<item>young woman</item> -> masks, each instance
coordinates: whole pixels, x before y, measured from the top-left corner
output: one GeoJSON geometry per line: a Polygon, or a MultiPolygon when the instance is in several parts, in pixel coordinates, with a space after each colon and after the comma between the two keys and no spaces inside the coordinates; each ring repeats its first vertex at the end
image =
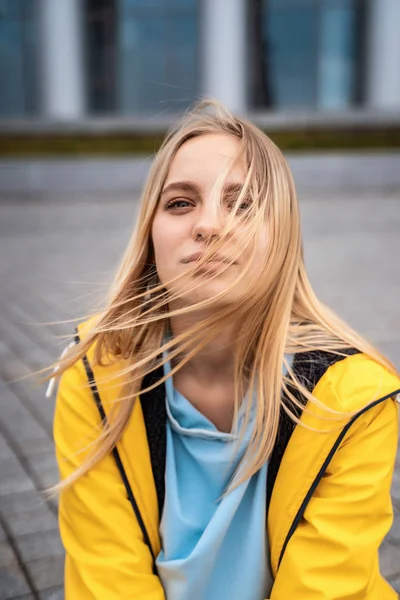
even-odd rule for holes
{"type": "Polygon", "coordinates": [[[155,160],[145,189],[136,227],[105,309],[79,328],[72,347],[59,363],[61,377],[55,415],[55,441],[61,477],[60,528],[66,551],[65,589],[67,599],[209,600],[322,599],[391,600],[398,596],[379,571],[378,549],[393,520],[390,489],[396,453],[398,420],[395,400],[400,388],[399,378],[389,362],[317,300],[308,281],[303,260],[298,206],[292,178],[283,156],[270,139],[250,123],[233,116],[218,104],[205,102],[197,106],[167,137],[155,160]]]}

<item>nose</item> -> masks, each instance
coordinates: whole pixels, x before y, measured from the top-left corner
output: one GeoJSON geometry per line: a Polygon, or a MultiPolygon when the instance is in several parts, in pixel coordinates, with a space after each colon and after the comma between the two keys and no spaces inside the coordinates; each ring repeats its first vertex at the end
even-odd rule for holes
{"type": "Polygon", "coordinates": [[[192,238],[198,241],[209,241],[219,236],[222,225],[222,216],[220,206],[204,206],[199,214],[192,231],[192,238]]]}

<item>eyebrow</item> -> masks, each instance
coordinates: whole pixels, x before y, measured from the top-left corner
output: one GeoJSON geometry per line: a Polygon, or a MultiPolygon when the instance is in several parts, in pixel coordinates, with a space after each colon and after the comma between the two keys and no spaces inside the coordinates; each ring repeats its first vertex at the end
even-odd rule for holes
{"type": "MultiPolygon", "coordinates": [[[[172,182],[163,188],[161,195],[165,194],[172,191],[186,191],[194,193],[200,196],[200,190],[199,186],[195,183],[190,181],[175,181],[177,182],[172,182]]],[[[224,194],[235,193],[240,193],[243,188],[243,184],[239,183],[229,183],[224,186],[223,191],[224,194]]]]}
{"type": "Polygon", "coordinates": [[[161,194],[163,195],[171,191],[185,191],[192,192],[200,196],[200,188],[196,183],[188,181],[176,181],[171,183],[164,187],[161,194]]]}
{"type": "Polygon", "coordinates": [[[225,193],[240,193],[243,189],[243,184],[239,183],[231,183],[224,186],[223,191],[225,193]]]}

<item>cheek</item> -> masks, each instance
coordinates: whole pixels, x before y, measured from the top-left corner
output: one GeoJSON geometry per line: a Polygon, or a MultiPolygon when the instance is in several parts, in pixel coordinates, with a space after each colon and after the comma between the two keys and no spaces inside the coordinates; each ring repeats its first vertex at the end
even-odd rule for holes
{"type": "Polygon", "coordinates": [[[258,254],[264,259],[265,255],[267,252],[269,242],[269,238],[268,231],[266,230],[264,231],[263,231],[259,238],[258,243],[257,250],[258,248],[258,254]]]}
{"type": "Polygon", "coordinates": [[[155,264],[160,280],[164,283],[176,277],[177,263],[179,256],[179,240],[172,223],[163,218],[163,215],[159,215],[159,218],[155,217],[151,232],[155,264]]]}
{"type": "Polygon", "coordinates": [[[163,213],[157,213],[154,219],[151,231],[152,241],[155,253],[165,260],[167,258],[179,257],[182,247],[187,246],[187,241],[190,237],[190,229],[188,219],[181,216],[174,218],[163,213]],[[160,256],[167,252],[168,256],[160,256]]]}
{"type": "Polygon", "coordinates": [[[156,258],[161,253],[166,241],[163,235],[163,229],[159,223],[159,219],[155,218],[152,227],[151,233],[152,243],[154,250],[155,256],[156,258]]]}
{"type": "Polygon", "coordinates": [[[173,225],[163,211],[158,211],[155,216],[153,222],[151,232],[152,240],[155,253],[160,255],[167,250],[171,250],[174,244],[175,235],[173,229],[173,225]]]}
{"type": "Polygon", "coordinates": [[[254,249],[254,252],[251,270],[253,274],[258,276],[265,268],[265,263],[268,246],[268,236],[267,232],[261,234],[254,249]]]}
{"type": "Polygon", "coordinates": [[[159,276],[161,277],[167,265],[167,261],[170,254],[170,250],[168,241],[169,237],[166,233],[166,229],[161,226],[160,222],[156,218],[153,224],[151,235],[152,235],[152,243],[154,251],[154,259],[159,276]]]}

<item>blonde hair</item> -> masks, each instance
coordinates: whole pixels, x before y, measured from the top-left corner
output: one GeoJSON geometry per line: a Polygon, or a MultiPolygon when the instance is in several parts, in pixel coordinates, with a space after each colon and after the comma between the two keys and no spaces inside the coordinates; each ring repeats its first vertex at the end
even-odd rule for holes
{"type": "MultiPolygon", "coordinates": [[[[282,153],[266,135],[245,119],[234,117],[218,102],[204,101],[195,106],[167,136],[153,163],[144,191],[137,223],[105,307],[96,317],[95,323],[79,344],[60,360],[58,374],[62,374],[94,346],[94,363],[123,362],[122,374],[126,379],[124,392],[112,411],[93,451],[75,473],[58,485],[59,489],[70,485],[110,452],[120,439],[128,422],[137,396],[145,390],[140,390],[144,376],[163,364],[162,354],[165,349],[174,362],[173,375],[231,322],[238,323],[235,350],[235,422],[245,385],[258,394],[255,423],[238,484],[254,474],[269,458],[276,440],[281,406],[295,419],[296,391],[315,404],[319,401],[296,379],[289,365],[287,378],[281,374],[286,354],[318,350],[340,353],[349,348],[356,348],[391,370],[395,369],[382,355],[317,300],[307,276],[303,258],[299,211],[293,179],[282,153]],[[231,168],[241,160],[245,162],[246,176],[242,191],[234,197],[232,210],[218,239],[211,243],[209,253],[215,252],[240,220],[242,234],[237,236],[237,253],[254,246],[254,240],[266,223],[268,227],[268,242],[262,271],[239,296],[233,305],[226,305],[174,338],[166,337],[170,317],[215,305],[215,297],[170,311],[169,302],[179,296],[172,285],[168,288],[159,281],[154,263],[151,230],[161,193],[174,157],[186,141],[207,134],[229,134],[240,142],[240,153],[231,168]],[[239,212],[244,198],[252,198],[249,206],[239,212]],[[282,390],[290,401],[284,402],[282,390]]],[[[228,173],[223,173],[219,185],[223,184],[228,173]]],[[[247,407],[246,422],[251,408],[247,407]]]]}

